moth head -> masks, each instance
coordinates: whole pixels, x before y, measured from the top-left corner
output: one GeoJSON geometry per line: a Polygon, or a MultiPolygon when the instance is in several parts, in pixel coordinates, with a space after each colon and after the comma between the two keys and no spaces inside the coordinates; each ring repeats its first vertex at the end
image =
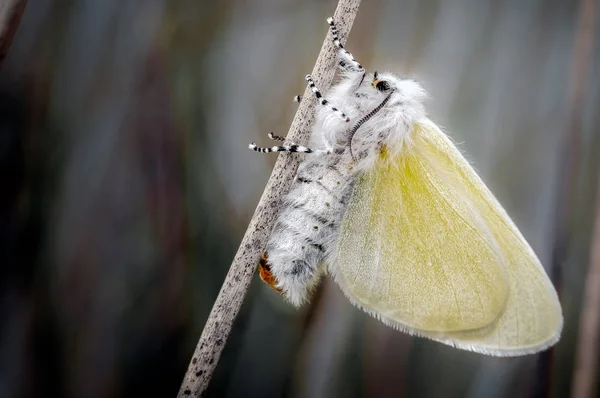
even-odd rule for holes
{"type": "Polygon", "coordinates": [[[391,90],[391,88],[390,83],[386,80],[380,79],[377,71],[375,71],[374,74],[372,83],[371,83],[374,88],[381,92],[386,92],[391,90]]]}
{"type": "Polygon", "coordinates": [[[373,95],[383,98],[390,96],[390,99],[385,108],[395,107],[414,108],[421,109],[427,97],[426,91],[415,81],[411,79],[403,78],[392,73],[385,72],[381,73],[374,71],[371,83],[373,95]]]}

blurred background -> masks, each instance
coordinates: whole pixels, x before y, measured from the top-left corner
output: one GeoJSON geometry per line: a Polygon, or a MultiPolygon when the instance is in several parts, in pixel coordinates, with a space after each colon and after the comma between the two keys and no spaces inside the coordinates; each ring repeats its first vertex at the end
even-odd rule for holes
{"type": "MultiPolygon", "coordinates": [[[[276,159],[247,150],[248,142],[267,143],[266,133],[286,134],[296,108],[291,98],[305,89],[304,75],[310,72],[327,31],[325,18],[334,12],[336,0],[29,0],[0,74],[0,397],[74,397],[175,396],[198,338],[276,159]]],[[[278,295],[255,277],[206,395],[212,397],[570,397],[577,349],[587,344],[578,334],[584,287],[594,239],[593,228],[600,145],[600,44],[597,12],[581,24],[583,10],[595,0],[363,0],[347,46],[368,70],[387,70],[416,77],[430,93],[429,115],[452,135],[524,233],[558,286],[566,320],[562,340],[549,354],[507,359],[481,356],[396,332],[351,306],[334,283],[326,279],[310,304],[299,311],[284,303],[278,295]]]]}

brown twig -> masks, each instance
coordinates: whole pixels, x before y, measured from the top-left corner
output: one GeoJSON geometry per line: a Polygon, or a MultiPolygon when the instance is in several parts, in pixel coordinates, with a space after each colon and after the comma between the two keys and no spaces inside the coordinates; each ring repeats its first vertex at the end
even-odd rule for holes
{"type": "MultiPolygon", "coordinates": [[[[196,348],[177,397],[201,397],[208,385],[250,283],[260,256],[266,245],[267,240],[273,226],[282,197],[288,192],[300,160],[299,155],[281,154],[277,160],[272,173],[217,298],[214,304],[196,348]]],[[[308,87],[288,133],[290,142],[307,143],[314,118],[314,99],[308,87]]],[[[335,74],[336,56],[330,33],[328,33],[311,74],[316,84],[321,87],[329,87],[335,74]]],[[[340,0],[334,14],[334,19],[339,29],[342,41],[347,37],[359,8],[360,0],[340,0]]]]}
{"type": "Polygon", "coordinates": [[[3,63],[16,31],[18,27],[27,2],[27,0],[4,0],[0,2],[0,68],[3,63]]]}

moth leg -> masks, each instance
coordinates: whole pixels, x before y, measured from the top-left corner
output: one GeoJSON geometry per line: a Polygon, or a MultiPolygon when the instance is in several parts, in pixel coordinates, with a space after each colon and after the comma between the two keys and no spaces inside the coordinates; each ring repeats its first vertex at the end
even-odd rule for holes
{"type": "MultiPolygon", "coordinates": [[[[272,132],[268,133],[268,138],[275,141],[280,141],[284,142],[287,140],[284,137],[276,135],[272,132]]],[[[290,142],[289,145],[294,145],[298,146],[299,145],[293,142],[290,142]]]]}
{"type": "Polygon", "coordinates": [[[353,58],[352,54],[343,48],[338,50],[338,55],[339,59],[338,64],[339,69],[343,72],[354,73],[366,73],[365,69],[353,58]]]}
{"type": "MultiPolygon", "coordinates": [[[[333,152],[333,148],[325,139],[324,142],[326,149],[324,150],[313,150],[313,152],[329,154],[333,152]]],[[[282,141],[287,140],[283,137],[275,135],[272,132],[268,134],[268,136],[271,140],[282,141]]],[[[298,145],[295,143],[291,142],[290,145],[298,145]]]]}
{"type": "Polygon", "coordinates": [[[315,95],[317,99],[322,106],[327,106],[336,114],[346,122],[350,122],[350,118],[343,112],[330,104],[322,95],[318,89],[315,85],[314,81],[312,79],[311,75],[306,75],[305,79],[308,83],[311,90],[315,95]]]}
{"type": "Polygon", "coordinates": [[[302,99],[302,96],[298,95],[295,95],[293,101],[299,103],[300,103],[302,99]]]}
{"type": "Polygon", "coordinates": [[[346,50],[339,40],[338,31],[332,17],[331,17],[326,20],[330,26],[334,44],[339,51],[340,60],[339,61],[339,66],[344,70],[358,72],[364,72],[363,66],[354,58],[350,52],[346,50]]]}
{"type": "Polygon", "coordinates": [[[326,154],[330,154],[330,151],[322,150],[314,150],[310,148],[300,145],[294,144],[281,146],[265,147],[258,147],[255,143],[251,143],[248,148],[261,153],[282,152],[305,153],[326,154]]]}
{"type": "MultiPolygon", "coordinates": [[[[274,134],[275,133],[271,132],[269,133],[268,134],[268,138],[272,140],[279,141],[285,141],[285,138],[274,134]]],[[[291,143],[291,145],[296,145],[293,143],[291,143]]]]}

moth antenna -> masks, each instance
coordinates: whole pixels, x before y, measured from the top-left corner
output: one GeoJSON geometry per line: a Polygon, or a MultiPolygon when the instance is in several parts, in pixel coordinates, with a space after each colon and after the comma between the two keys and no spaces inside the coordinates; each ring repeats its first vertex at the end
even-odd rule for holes
{"type": "Polygon", "coordinates": [[[317,99],[322,106],[329,106],[331,110],[346,122],[350,122],[350,119],[345,113],[333,106],[329,104],[329,103],[322,95],[315,85],[314,81],[312,79],[311,75],[306,75],[305,79],[308,83],[311,90],[315,95],[317,99]]]}
{"type": "Polygon", "coordinates": [[[328,17],[327,21],[330,26],[334,44],[338,49],[345,60],[340,60],[339,65],[342,69],[347,69],[349,68],[356,71],[363,71],[364,69],[362,65],[356,60],[350,52],[346,50],[339,40],[338,31],[336,26],[332,17],[328,17]],[[352,65],[348,65],[349,62],[352,65]]]}
{"type": "Polygon", "coordinates": [[[350,131],[349,134],[349,149],[351,157],[354,159],[354,155],[352,149],[352,141],[355,134],[358,129],[366,122],[381,110],[387,103],[390,100],[391,96],[395,90],[392,90],[388,96],[375,108],[370,112],[358,121],[350,131]]]}

